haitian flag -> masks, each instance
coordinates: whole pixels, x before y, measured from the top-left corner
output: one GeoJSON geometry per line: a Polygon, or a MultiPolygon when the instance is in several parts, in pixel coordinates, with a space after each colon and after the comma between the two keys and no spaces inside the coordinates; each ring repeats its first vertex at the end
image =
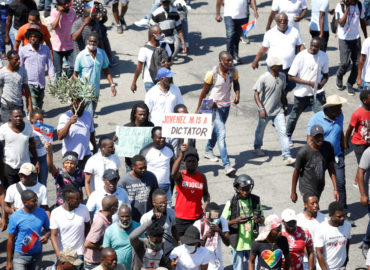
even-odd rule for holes
{"type": "Polygon", "coordinates": [[[27,253],[35,244],[39,237],[39,235],[30,228],[29,228],[23,240],[22,245],[22,249],[21,249],[23,253],[27,253]]]}
{"type": "Polygon", "coordinates": [[[52,140],[53,138],[53,134],[54,128],[51,126],[41,123],[37,121],[35,121],[34,126],[34,130],[39,132],[47,136],[52,140]]]}
{"type": "Polygon", "coordinates": [[[90,14],[90,18],[91,16],[91,15],[94,11],[95,13],[95,7],[94,0],[91,1],[90,0],[87,4],[86,3],[84,7],[91,7],[90,14]]]}
{"type": "Polygon", "coordinates": [[[247,23],[241,26],[243,31],[244,36],[248,36],[247,35],[254,27],[256,23],[256,20],[254,20],[249,23],[247,23]]]}

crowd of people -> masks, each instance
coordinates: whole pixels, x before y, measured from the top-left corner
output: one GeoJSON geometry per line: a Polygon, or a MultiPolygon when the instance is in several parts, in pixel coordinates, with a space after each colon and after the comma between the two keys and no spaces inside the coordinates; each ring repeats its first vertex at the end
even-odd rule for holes
{"type": "MultiPolygon", "coordinates": [[[[259,68],[259,63],[266,54],[267,71],[253,81],[254,98],[258,115],[253,152],[258,158],[267,155],[262,149],[265,128],[271,120],[279,136],[283,165],[293,165],[290,199],[294,204],[298,200],[297,185],[304,204],[303,212],[297,213],[288,207],[279,214],[264,215],[263,204],[267,199],[253,194],[254,180],[246,173],[236,176],[226,146],[226,124],[232,104],[239,104],[241,93],[237,65],[243,64],[239,54],[239,42],[250,42],[243,34],[242,26],[249,22],[249,5],[256,20],[259,16],[256,0],[216,0],[216,22],[226,21],[226,50],[219,53],[219,63],[206,72],[195,113],[212,113],[213,130],[202,155],[213,163],[220,160],[212,151],[217,144],[225,174],[235,177],[233,183],[234,192],[223,208],[213,201],[206,176],[198,170],[200,158],[195,139],[167,138],[162,134],[163,116],[170,113],[189,114],[171,68],[180,54],[186,54],[190,48],[187,10],[191,9],[190,0],[155,0],[150,13],[134,24],[148,28],[148,42],[138,51],[138,62],[131,84],[131,91],[135,93],[141,72],[146,93],[144,101],[136,103],[132,108],[127,128],[150,128],[152,141],[122,163],[115,152],[115,144],[121,140],[119,134],[109,137],[96,135],[94,121],[103,73],[109,84],[113,98],[117,92],[110,70],[118,65],[107,35],[108,6],[112,8],[115,30],[121,35],[127,28],[125,17],[128,7],[128,0],[103,1],[69,0],[40,0],[38,5],[32,0],[2,0],[0,7],[0,46],[2,57],[0,64],[1,105],[0,148],[0,182],[1,231],[7,230],[6,270],[42,269],[43,245],[50,240],[55,256],[55,263],[46,269],[66,270],[87,269],[117,270],[166,269],[190,270],[224,269],[222,245],[231,247],[233,269],[338,270],[347,268],[352,225],[347,201],[344,153],[352,147],[359,167],[353,183],[359,190],[361,204],[370,211],[369,201],[370,137],[370,46],[366,25],[370,18],[370,1],[344,0],[329,10],[329,0],[311,0],[310,33],[312,37],[308,48],[302,43],[300,21],[309,14],[306,0],[273,0],[262,44],[251,65],[253,69],[259,68]],[[62,141],[62,163],[54,164],[53,132],[43,130],[45,88],[65,79],[85,80],[93,90],[93,99],[80,96],[71,100],[69,109],[60,115],[54,138],[62,141]],[[352,96],[358,91],[361,104],[351,115],[348,128],[344,133],[342,105],[348,101],[337,94],[326,96],[324,88],[329,78],[329,58],[326,53],[330,28],[337,34],[340,64],[336,74],[336,87],[352,96]],[[307,124],[306,143],[294,158],[291,149],[294,145],[293,134],[299,117],[309,106],[314,112],[307,124]],[[325,173],[328,171],[333,187],[333,202],[328,205],[328,217],[319,211],[320,198],[325,186],[325,173]],[[47,183],[55,185],[56,195],[55,202],[49,199],[47,183]],[[294,105],[288,110],[286,96],[292,90],[294,97],[294,105]],[[49,25],[42,24],[40,13],[43,9],[49,25]],[[343,77],[352,64],[347,83],[343,85],[343,77]],[[361,45],[360,27],[365,38],[361,45]],[[335,14],[329,25],[328,14],[335,14]]],[[[362,245],[362,252],[370,270],[370,221],[362,245]]]]}

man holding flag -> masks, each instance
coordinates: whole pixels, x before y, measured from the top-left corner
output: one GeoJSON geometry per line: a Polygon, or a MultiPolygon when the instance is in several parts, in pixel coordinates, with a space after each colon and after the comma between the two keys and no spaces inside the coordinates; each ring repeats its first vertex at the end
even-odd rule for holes
{"type": "Polygon", "coordinates": [[[43,209],[37,207],[38,198],[35,192],[31,190],[25,190],[21,193],[21,197],[24,207],[10,216],[8,231],[9,232],[7,246],[7,262],[6,269],[23,269],[36,270],[40,269],[40,265],[42,257],[42,244],[46,244],[50,236],[49,219],[46,213],[43,209]],[[41,235],[41,231],[43,227],[46,232],[42,237],[41,235]]]}

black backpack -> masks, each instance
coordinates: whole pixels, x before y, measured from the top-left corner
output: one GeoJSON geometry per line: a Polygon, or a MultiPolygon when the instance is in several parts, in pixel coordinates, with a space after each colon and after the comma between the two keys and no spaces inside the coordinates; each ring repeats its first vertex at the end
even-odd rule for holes
{"type": "MultiPolygon", "coordinates": [[[[330,23],[330,27],[333,34],[336,34],[337,32],[338,24],[338,20],[336,18],[335,13],[335,11],[331,22],[330,23]]],[[[361,17],[362,9],[362,4],[359,0],[357,3],[357,4],[360,14],[361,17]]],[[[343,14],[345,11],[345,7],[344,3],[340,3],[343,14]]]]}
{"type": "Polygon", "coordinates": [[[158,82],[159,81],[155,79],[157,75],[158,70],[162,67],[163,63],[166,63],[170,61],[170,59],[165,48],[166,44],[167,43],[162,43],[159,47],[155,47],[148,44],[144,46],[154,52],[152,54],[150,66],[148,67],[151,78],[154,83],[158,82]]]}

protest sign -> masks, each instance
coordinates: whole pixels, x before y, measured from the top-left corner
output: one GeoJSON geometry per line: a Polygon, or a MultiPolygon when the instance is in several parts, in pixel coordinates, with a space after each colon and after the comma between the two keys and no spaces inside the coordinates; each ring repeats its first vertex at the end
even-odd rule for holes
{"type": "Polygon", "coordinates": [[[115,143],[115,153],[119,156],[128,157],[132,157],[138,154],[143,147],[153,142],[151,137],[151,133],[152,127],[134,127],[116,126],[116,134],[118,139],[115,143]]]}
{"type": "Polygon", "coordinates": [[[162,123],[162,136],[170,138],[181,138],[204,139],[210,139],[212,132],[212,114],[180,114],[174,113],[172,114],[165,114],[162,123]]]}

